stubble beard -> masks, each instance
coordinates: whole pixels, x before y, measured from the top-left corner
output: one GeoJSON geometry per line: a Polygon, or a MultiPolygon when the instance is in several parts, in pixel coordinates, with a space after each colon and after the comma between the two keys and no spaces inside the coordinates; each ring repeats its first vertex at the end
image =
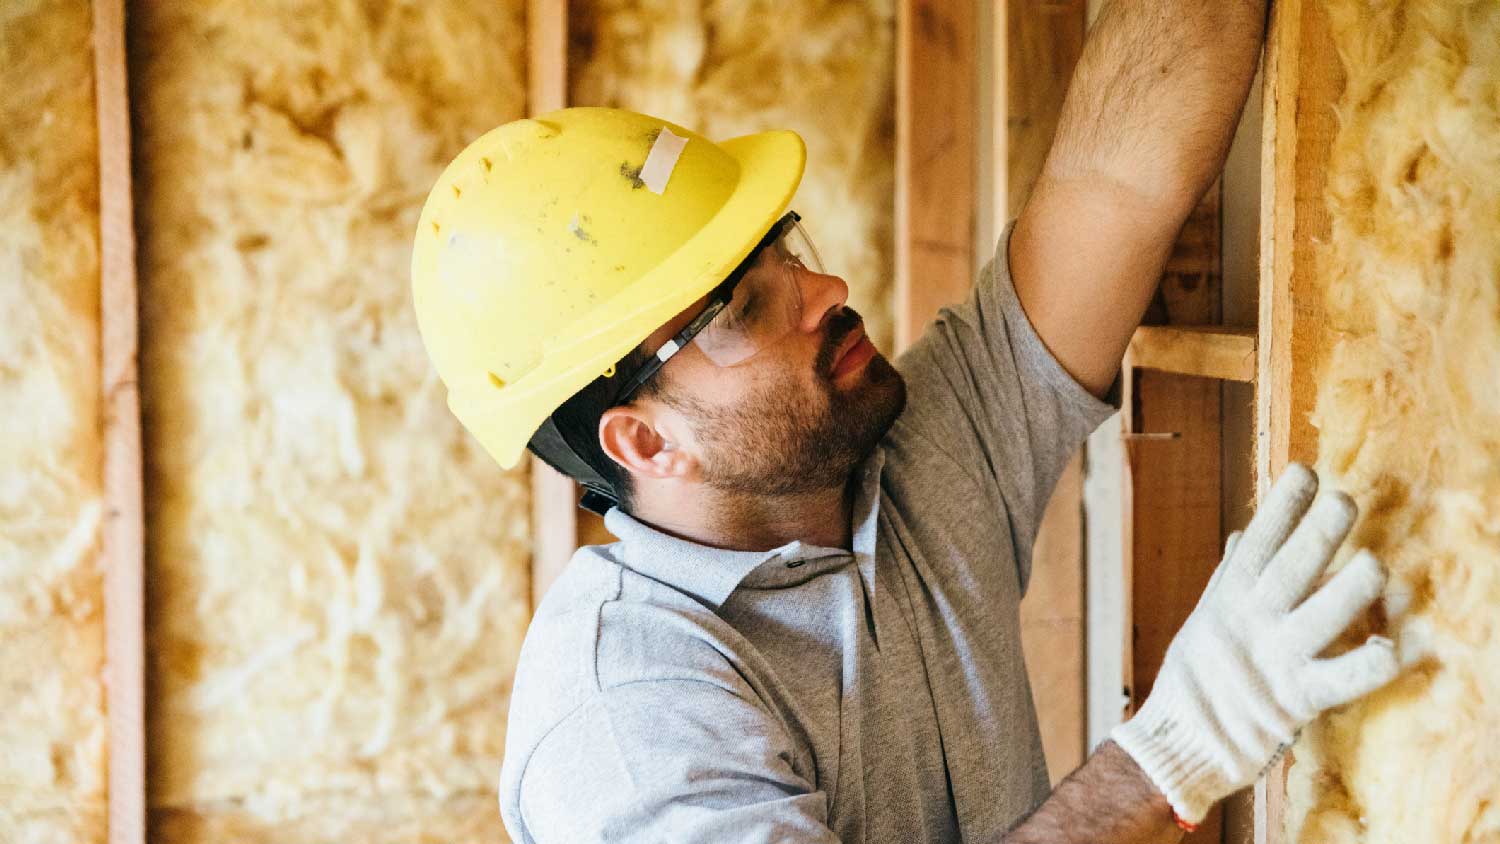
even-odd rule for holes
{"type": "Polygon", "coordinates": [[[870,359],[854,385],[840,391],[830,376],[833,352],[859,322],[859,316],[851,311],[835,319],[817,365],[816,391],[809,395],[800,382],[761,384],[735,408],[710,407],[688,399],[686,408],[703,451],[702,476],[706,485],[729,493],[768,496],[800,495],[845,485],[853,471],[867,458],[904,408],[907,393],[901,374],[879,353],[870,359]]]}

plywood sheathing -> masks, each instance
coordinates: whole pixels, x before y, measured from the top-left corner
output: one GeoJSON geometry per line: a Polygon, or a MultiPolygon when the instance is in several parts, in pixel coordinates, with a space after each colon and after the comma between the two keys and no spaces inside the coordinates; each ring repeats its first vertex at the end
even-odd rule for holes
{"type": "MultiPolygon", "coordinates": [[[[1342,67],[1343,85],[1320,104],[1338,117],[1326,155],[1326,189],[1315,196],[1327,213],[1328,237],[1308,242],[1311,289],[1326,318],[1307,328],[1318,351],[1316,369],[1301,369],[1316,398],[1310,416],[1320,477],[1349,491],[1362,507],[1352,542],[1371,548],[1391,572],[1392,627],[1403,656],[1416,664],[1391,686],[1314,723],[1296,746],[1288,780],[1286,841],[1334,843],[1420,841],[1467,844],[1500,840],[1500,421],[1500,33],[1500,8],[1491,3],[1414,0],[1379,5],[1337,0],[1313,17],[1304,7],[1302,25],[1323,27],[1342,67]]],[[[1378,614],[1340,645],[1352,644],[1380,626],[1378,614]]]]}
{"type": "Polygon", "coordinates": [[[502,473],[452,417],[418,338],[408,292],[410,243],[420,205],[442,166],[480,132],[525,113],[523,2],[374,4],[289,2],[143,3],[131,15],[131,69],[137,131],[143,353],[142,370],[148,483],[151,815],[154,841],[398,842],[502,838],[494,796],[510,679],[528,612],[528,487],[524,470],[502,473]]]}
{"type": "Polygon", "coordinates": [[[89,4],[72,0],[21,0],[0,5],[0,210],[0,432],[0,711],[0,840],[20,842],[102,842],[105,834],[106,734],[102,673],[104,640],[99,538],[103,515],[100,426],[98,184],[89,4]]]}

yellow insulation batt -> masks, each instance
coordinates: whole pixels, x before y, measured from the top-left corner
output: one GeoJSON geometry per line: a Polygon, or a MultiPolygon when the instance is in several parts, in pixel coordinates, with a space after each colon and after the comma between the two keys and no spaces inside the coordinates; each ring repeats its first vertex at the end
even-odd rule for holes
{"type": "Polygon", "coordinates": [[[891,291],[894,158],[894,3],[890,0],[851,0],[777,3],[766,0],[574,0],[570,4],[570,104],[621,106],[671,120],[718,140],[769,128],[789,128],[801,133],[808,145],[808,170],[792,206],[800,212],[827,269],[850,282],[850,303],[865,317],[871,340],[887,352],[892,349],[891,291]]]}
{"type": "Polygon", "coordinates": [[[1322,844],[1495,844],[1500,841],[1500,5],[1491,0],[1408,0],[1379,3],[1333,0],[1327,5],[1348,84],[1337,106],[1341,121],[1328,165],[1331,233],[1318,258],[1330,321],[1313,422],[1319,430],[1318,467],[1326,480],[1354,492],[1363,512],[1354,540],[1373,549],[1391,570],[1390,597],[1410,605],[1394,624],[1400,649],[1418,664],[1389,687],[1314,724],[1297,745],[1289,786],[1291,841],[1322,844]]]}
{"type": "Polygon", "coordinates": [[[102,592],[98,557],[102,483],[98,345],[99,326],[98,189],[89,4],[83,0],[8,0],[0,5],[0,348],[0,840],[9,844],[85,844],[104,841],[105,753],[102,592]]]}
{"type": "Polygon", "coordinates": [[[410,245],[421,202],[441,169],[470,139],[524,112],[523,0],[393,2],[208,0],[137,4],[130,19],[132,101],[136,111],[148,537],[149,791],[153,842],[470,842],[503,840],[495,794],[511,676],[528,615],[528,494],[524,470],[502,473],[447,411],[443,390],[420,344],[409,296],[410,245]]]}

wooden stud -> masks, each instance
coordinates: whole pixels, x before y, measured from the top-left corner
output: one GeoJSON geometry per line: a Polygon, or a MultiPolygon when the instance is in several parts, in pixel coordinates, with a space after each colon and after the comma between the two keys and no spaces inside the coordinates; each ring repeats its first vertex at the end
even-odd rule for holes
{"type": "Polygon", "coordinates": [[[1242,382],[1254,382],[1256,372],[1256,335],[1254,329],[1240,329],[1215,326],[1198,327],[1142,326],[1133,335],[1129,347],[1134,367],[1141,369],[1151,369],[1178,374],[1242,382]]]}
{"type": "Polygon", "coordinates": [[[1337,126],[1334,105],[1344,85],[1343,73],[1329,34],[1327,14],[1319,4],[1296,1],[1275,5],[1267,57],[1262,188],[1262,270],[1260,282],[1260,368],[1265,374],[1257,394],[1258,462],[1257,490],[1262,493],[1289,460],[1311,460],[1316,453],[1317,433],[1307,418],[1315,400],[1312,374],[1318,362],[1311,329],[1323,321],[1321,297],[1314,292],[1314,249],[1329,233],[1329,220],[1324,203],[1328,156],[1337,126]]]}
{"type": "MultiPolygon", "coordinates": [[[[1083,496],[1083,460],[1081,448],[1065,469],[1042,516],[1032,550],[1032,577],[1021,611],[1022,638],[1049,772],[1054,784],[1083,763],[1087,752],[1087,721],[1083,496]]],[[[998,111],[1005,121],[991,130],[1003,154],[995,166],[997,186],[994,195],[980,199],[996,204],[992,214],[997,230],[1021,212],[1039,175],[1053,139],[1068,84],[1083,47],[1087,10],[1084,0],[1037,3],[1032,0],[1010,0],[997,8],[999,42],[1003,50],[998,85],[1004,99],[998,111]]],[[[981,244],[987,252],[995,244],[981,244]]]]}
{"type": "Polygon", "coordinates": [[[1083,0],[1009,0],[1006,4],[1006,62],[1007,168],[1009,188],[1006,200],[1008,217],[1013,218],[1019,214],[1040,174],[1054,136],[1066,90],[1081,52],[1086,31],[1087,3],[1083,0]]]}
{"type": "MultiPolygon", "coordinates": [[[[1123,578],[1127,585],[1130,626],[1124,661],[1132,712],[1147,698],[1170,641],[1191,612],[1218,561],[1222,528],[1221,497],[1221,394],[1219,381],[1143,368],[1139,353],[1154,351],[1149,347],[1127,353],[1125,423],[1130,509],[1127,545],[1122,550],[1123,578]]],[[[1210,325],[1219,323],[1221,298],[1219,183],[1211,187],[1187,221],[1168,262],[1151,315],[1171,326],[1210,325]]],[[[1196,831],[1183,838],[1189,844],[1218,842],[1222,834],[1223,809],[1216,806],[1196,831]]],[[[1173,327],[1157,330],[1157,336],[1173,336],[1173,327]]]]}
{"type": "Polygon", "coordinates": [[[960,300],[971,286],[975,214],[977,127],[975,118],[977,23],[975,4],[961,0],[902,0],[897,4],[895,260],[895,333],[898,352],[921,334],[941,306],[960,300]]]}
{"type": "MultiPolygon", "coordinates": [[[[1221,411],[1219,381],[1134,368],[1125,371],[1133,382],[1132,397],[1133,413],[1127,412],[1126,447],[1130,509],[1123,572],[1130,632],[1123,664],[1132,713],[1148,698],[1169,644],[1194,607],[1219,558],[1221,461],[1220,444],[1221,411]]],[[[1223,809],[1216,807],[1198,828],[1183,840],[1203,844],[1220,841],[1223,809]]]]}
{"type": "Polygon", "coordinates": [[[1133,370],[1135,386],[1133,431],[1126,435],[1136,507],[1131,555],[1133,625],[1132,696],[1136,708],[1147,698],[1169,643],[1191,612],[1219,559],[1220,455],[1218,444],[1220,413],[1217,382],[1167,373],[1133,370]]]}
{"type": "Polygon", "coordinates": [[[1082,490],[1083,486],[1083,457],[1081,448],[1068,462],[1043,513],[1032,551],[1031,579],[1020,609],[1021,637],[1049,774],[1054,786],[1083,763],[1086,755],[1085,608],[1082,490]]]}
{"type": "MultiPolygon", "coordinates": [[[[1217,548],[1219,529],[1219,384],[1213,380],[1177,376],[1142,368],[1135,353],[1128,351],[1122,375],[1123,432],[1126,439],[1128,523],[1121,561],[1131,630],[1123,647],[1129,715],[1145,700],[1168,642],[1196,601],[1197,592],[1183,593],[1168,580],[1185,576],[1200,581],[1198,575],[1174,569],[1182,565],[1209,566],[1218,559],[1214,553],[1197,556],[1202,548],[1217,548]],[[1186,521],[1162,516],[1189,511],[1202,518],[1186,521]],[[1166,605],[1159,605],[1162,589],[1169,598],[1166,605]]],[[[1214,325],[1220,321],[1221,287],[1219,232],[1220,183],[1214,183],[1195,207],[1175,242],[1145,322],[1177,327],[1214,325]]],[[[1212,569],[1202,572],[1199,591],[1212,569]]],[[[1187,841],[1207,839],[1202,831],[1187,841]]]]}
{"type": "Polygon", "coordinates": [[[532,517],[531,607],[534,612],[551,585],[561,573],[577,548],[579,488],[573,480],[553,469],[539,458],[532,456],[530,461],[532,517]]]}
{"type": "MultiPolygon", "coordinates": [[[[1273,4],[1264,71],[1260,298],[1256,408],[1256,496],[1263,496],[1276,476],[1293,460],[1309,462],[1316,456],[1317,432],[1307,418],[1314,402],[1317,351],[1310,335],[1322,321],[1321,298],[1313,292],[1315,245],[1329,235],[1329,220],[1324,203],[1328,156],[1337,127],[1334,106],[1345,82],[1329,33],[1326,12],[1319,3],[1290,0],[1273,4]]],[[[1284,840],[1286,775],[1293,758],[1290,753],[1255,785],[1254,834],[1255,844],[1279,844],[1284,840]]]]}
{"type": "MultiPolygon", "coordinates": [[[[531,595],[533,611],[573,555],[578,543],[579,517],[577,485],[569,478],[557,472],[534,455],[530,461],[533,547],[531,595]]],[[[528,110],[533,116],[562,108],[566,102],[567,58],[567,0],[527,0],[528,73],[528,110]]]]}
{"type": "Polygon", "coordinates": [[[138,324],[130,156],[130,135],[123,0],[95,0],[93,7],[94,60],[100,191],[100,250],[101,378],[103,413],[106,517],[103,530],[106,648],[105,680],[109,738],[107,827],[109,844],[142,844],[145,839],[144,616],[144,535],[141,426],[138,386],[138,324]]]}
{"type": "MultiPolygon", "coordinates": [[[[975,73],[979,20],[972,4],[947,1],[899,3],[897,23],[896,338],[899,349],[918,337],[941,306],[964,298],[972,284],[976,212],[984,206],[997,231],[1020,210],[1039,173],[1053,135],[1066,86],[1081,48],[1086,8],[1082,0],[1041,5],[1017,0],[989,11],[995,92],[989,133],[990,181],[982,190],[977,186],[979,127],[972,114],[979,81],[975,73]]],[[[1049,771],[1057,781],[1082,763],[1085,750],[1085,718],[1083,609],[1082,462],[1076,455],[1065,471],[1042,518],[1033,551],[1032,580],[1022,610],[1023,639],[1049,771]]],[[[994,244],[983,243],[981,254],[986,261],[994,244]]]]}
{"type": "Polygon", "coordinates": [[[527,0],[528,111],[533,115],[561,109],[566,106],[568,7],[566,0],[527,0]]]}
{"type": "Polygon", "coordinates": [[[1295,218],[1295,109],[1298,63],[1295,51],[1300,29],[1300,4],[1294,0],[1273,5],[1264,60],[1262,146],[1261,263],[1258,324],[1258,369],[1261,374],[1256,391],[1257,438],[1256,479],[1257,499],[1268,490],[1270,479],[1287,463],[1287,426],[1272,424],[1272,418],[1285,415],[1290,405],[1291,321],[1290,295],[1291,251],[1295,218]]]}

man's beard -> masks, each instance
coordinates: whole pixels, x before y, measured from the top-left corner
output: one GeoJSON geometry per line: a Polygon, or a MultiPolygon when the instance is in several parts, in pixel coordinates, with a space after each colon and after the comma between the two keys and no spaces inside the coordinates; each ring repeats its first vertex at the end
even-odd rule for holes
{"type": "Polygon", "coordinates": [[[855,468],[870,454],[905,406],[905,381],[884,357],[875,354],[866,364],[855,385],[840,391],[832,382],[833,354],[860,323],[859,315],[847,307],[830,319],[825,340],[815,365],[817,392],[807,396],[803,381],[789,376],[784,382],[759,385],[734,408],[711,406],[682,396],[666,398],[688,413],[703,452],[702,471],[706,485],[728,492],[768,496],[797,495],[844,485],[855,468]]]}

